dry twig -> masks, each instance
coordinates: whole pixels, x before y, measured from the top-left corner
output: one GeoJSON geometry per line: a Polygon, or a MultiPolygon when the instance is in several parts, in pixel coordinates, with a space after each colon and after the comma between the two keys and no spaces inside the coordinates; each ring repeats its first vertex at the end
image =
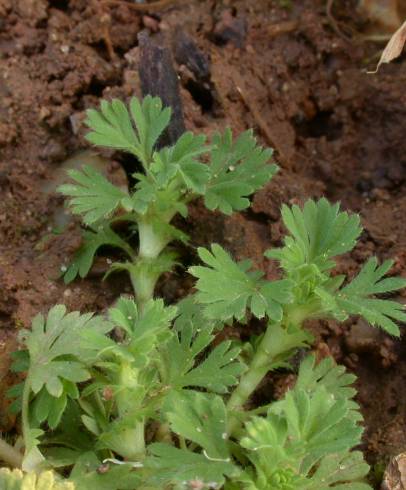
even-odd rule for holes
{"type": "Polygon", "coordinates": [[[115,58],[115,54],[113,45],[110,34],[110,30],[111,18],[109,14],[105,10],[103,5],[97,0],[93,0],[93,4],[99,18],[100,24],[101,24],[102,38],[107,50],[110,61],[115,58]]]}

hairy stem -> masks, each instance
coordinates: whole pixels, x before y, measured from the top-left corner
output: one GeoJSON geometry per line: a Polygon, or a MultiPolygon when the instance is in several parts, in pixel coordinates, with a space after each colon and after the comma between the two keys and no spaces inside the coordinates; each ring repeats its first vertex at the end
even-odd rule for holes
{"type": "Polygon", "coordinates": [[[18,451],[12,446],[2,439],[0,437],[0,460],[1,460],[12,467],[20,468],[22,464],[23,458],[22,454],[18,451]]]}
{"type": "Polygon", "coordinates": [[[146,447],[145,442],[145,423],[144,418],[136,423],[134,431],[135,440],[134,441],[134,449],[135,447],[134,455],[135,459],[143,459],[145,456],[146,447]]]}
{"type": "MultiPolygon", "coordinates": [[[[264,335],[248,369],[241,378],[238,386],[234,391],[227,404],[227,411],[241,411],[245,403],[257,387],[269,370],[272,362],[270,357],[272,340],[272,326],[269,325],[264,335]]],[[[227,431],[229,435],[233,434],[240,424],[238,417],[230,417],[228,424],[227,431]]]]}
{"type": "Polygon", "coordinates": [[[141,311],[149,300],[153,298],[155,286],[159,276],[154,268],[154,261],[158,258],[162,251],[168,243],[168,238],[164,236],[156,231],[156,226],[147,220],[138,220],[139,243],[138,264],[143,264],[138,267],[136,267],[130,272],[131,280],[137,303],[141,311]]]}
{"type": "Polygon", "coordinates": [[[149,300],[153,298],[154,291],[156,283],[158,278],[156,274],[154,274],[147,270],[138,269],[133,272],[130,272],[130,277],[136,299],[140,312],[142,312],[146,304],[149,300]]]}
{"type": "MultiPolygon", "coordinates": [[[[139,220],[138,224],[139,242],[139,250],[138,259],[141,263],[141,267],[136,267],[130,274],[130,276],[138,307],[141,313],[142,313],[147,302],[153,298],[155,286],[160,274],[154,268],[154,262],[159,256],[166,246],[168,242],[168,237],[161,233],[157,232],[157,227],[150,221],[139,220]]],[[[138,422],[136,427],[137,439],[136,443],[145,455],[144,421],[143,423],[138,422]]],[[[158,438],[167,442],[171,441],[171,432],[168,424],[161,424],[158,430],[158,438]]],[[[173,218],[174,212],[169,212],[162,223],[167,223],[173,218]]]]}
{"type": "Polygon", "coordinates": [[[138,370],[132,366],[130,362],[123,360],[117,373],[117,383],[121,388],[116,395],[115,399],[117,406],[118,417],[122,419],[127,419],[131,423],[120,432],[117,432],[114,443],[115,445],[114,450],[123,457],[131,461],[143,460],[145,456],[145,423],[144,418],[140,418],[134,417],[133,421],[129,418],[129,414],[135,412],[137,408],[129,395],[133,390],[137,390],[139,386],[138,375],[138,370]]]}
{"type": "Polygon", "coordinates": [[[151,222],[145,221],[138,221],[139,245],[139,257],[144,258],[150,259],[154,259],[159,256],[161,252],[165,247],[167,243],[167,239],[166,239],[158,233],[156,231],[155,226],[151,222]]]}
{"type": "MultiPolygon", "coordinates": [[[[286,313],[283,322],[279,323],[268,324],[267,328],[256,350],[248,369],[241,378],[240,382],[232,394],[227,404],[227,408],[231,413],[228,424],[227,431],[229,436],[236,436],[241,426],[241,417],[238,417],[238,412],[243,412],[245,403],[269,371],[275,366],[277,366],[284,362],[300,347],[305,347],[312,338],[310,334],[303,329],[300,325],[292,322],[290,313],[286,313]]],[[[294,312],[293,317],[302,319],[306,318],[305,313],[294,312]]]]}

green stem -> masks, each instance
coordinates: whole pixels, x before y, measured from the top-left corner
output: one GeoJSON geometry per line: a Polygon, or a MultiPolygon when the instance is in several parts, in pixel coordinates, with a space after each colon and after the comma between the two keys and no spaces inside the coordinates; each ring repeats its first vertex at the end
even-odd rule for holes
{"type": "Polygon", "coordinates": [[[269,324],[263,336],[247,370],[241,378],[240,382],[232,394],[227,404],[227,409],[231,414],[227,428],[227,432],[229,436],[236,436],[241,426],[241,422],[240,417],[236,416],[234,412],[243,411],[243,406],[262,380],[272,367],[286,360],[297,348],[306,346],[312,337],[308,332],[301,328],[301,323],[294,323],[292,319],[303,321],[309,314],[309,309],[301,307],[296,310],[285,312],[283,322],[279,323],[269,324]]]}
{"type": "Polygon", "coordinates": [[[23,455],[12,446],[2,439],[0,437],[0,460],[4,461],[4,462],[12,467],[21,468],[23,459],[23,455]]]}
{"type": "Polygon", "coordinates": [[[149,300],[153,298],[154,289],[158,278],[156,274],[152,273],[148,270],[141,268],[137,268],[134,272],[130,271],[130,277],[139,310],[142,312],[146,304],[149,300]]]}
{"type": "Polygon", "coordinates": [[[286,305],[285,310],[286,324],[289,323],[296,325],[302,325],[306,319],[317,318],[319,314],[323,312],[323,309],[318,298],[304,304],[298,305],[286,305]]]}
{"type": "MultiPolygon", "coordinates": [[[[243,406],[265,376],[269,370],[272,363],[271,355],[272,339],[272,325],[269,325],[264,335],[248,369],[242,377],[238,386],[234,391],[227,404],[227,411],[239,411],[243,410],[243,406]]],[[[230,418],[227,429],[228,434],[232,435],[235,430],[239,427],[240,423],[236,416],[230,418]]]]}
{"type": "Polygon", "coordinates": [[[187,447],[186,441],[184,437],[179,435],[178,438],[179,436],[179,442],[180,448],[185,450],[189,449],[187,447]]]}
{"type": "Polygon", "coordinates": [[[131,281],[139,308],[142,311],[146,303],[153,298],[154,289],[159,276],[154,265],[154,263],[168,243],[168,238],[161,233],[156,232],[156,226],[149,220],[138,220],[139,246],[139,252],[136,260],[134,269],[130,273],[131,281]]]}
{"type": "MultiPolygon", "coordinates": [[[[125,429],[117,440],[117,452],[124,457],[130,460],[136,461],[145,457],[145,419],[134,421],[134,426],[125,429]]],[[[131,363],[122,361],[118,375],[118,384],[123,389],[116,394],[116,399],[118,414],[119,418],[128,418],[128,415],[135,407],[128,401],[132,399],[128,395],[132,390],[136,390],[139,386],[138,379],[138,370],[132,367],[131,363]]]]}
{"type": "MultiPolygon", "coordinates": [[[[155,286],[159,278],[160,274],[154,266],[154,263],[166,246],[170,240],[166,233],[161,233],[157,232],[157,228],[152,219],[148,218],[138,220],[139,250],[136,266],[130,273],[130,276],[138,307],[141,313],[142,313],[147,302],[153,298],[155,286]]],[[[144,421],[137,423],[135,430],[136,432],[136,440],[134,442],[139,451],[145,454],[144,421]]],[[[169,443],[172,439],[169,424],[161,424],[158,430],[158,438],[169,443]]],[[[169,210],[164,216],[161,216],[162,224],[169,223],[177,211],[169,210]]]]}
{"type": "MultiPolygon", "coordinates": [[[[147,221],[140,220],[138,223],[139,243],[139,266],[134,269],[130,274],[131,280],[139,309],[142,312],[146,304],[153,296],[156,283],[158,281],[160,274],[154,264],[163,250],[166,246],[169,240],[167,235],[162,233],[157,232],[157,228],[151,220],[147,221]]],[[[157,439],[168,443],[172,442],[171,430],[169,424],[164,423],[159,426],[157,434],[157,439]]],[[[169,210],[162,219],[162,223],[169,223],[176,212],[169,210]]]]}
{"type": "Polygon", "coordinates": [[[135,460],[140,459],[144,459],[146,450],[145,437],[145,420],[143,419],[136,423],[134,431],[134,456],[133,456],[135,460]]]}
{"type": "Polygon", "coordinates": [[[155,227],[151,222],[139,220],[138,222],[139,244],[139,258],[153,259],[157,258],[161,252],[167,244],[167,238],[162,236],[156,232],[155,227]]]}
{"type": "Polygon", "coordinates": [[[24,383],[22,398],[22,432],[25,448],[27,447],[27,441],[29,440],[30,436],[29,410],[30,396],[30,377],[29,373],[28,373],[24,383]]]}

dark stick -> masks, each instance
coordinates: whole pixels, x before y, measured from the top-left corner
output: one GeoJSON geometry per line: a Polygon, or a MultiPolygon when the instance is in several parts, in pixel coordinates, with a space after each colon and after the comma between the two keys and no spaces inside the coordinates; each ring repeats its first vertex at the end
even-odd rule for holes
{"type": "Polygon", "coordinates": [[[171,53],[164,43],[164,39],[162,36],[150,37],[147,32],[143,31],[138,36],[140,51],[139,73],[141,82],[141,87],[143,96],[149,95],[158,96],[162,99],[164,106],[170,106],[172,109],[172,116],[170,124],[159,140],[159,147],[173,145],[185,131],[182,105],[179,88],[178,77],[173,65],[171,53]]]}

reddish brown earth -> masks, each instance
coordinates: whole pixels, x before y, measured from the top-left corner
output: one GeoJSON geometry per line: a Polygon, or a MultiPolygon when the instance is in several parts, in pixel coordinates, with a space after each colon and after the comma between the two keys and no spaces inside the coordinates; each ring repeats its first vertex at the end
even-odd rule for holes
{"type": "MultiPolygon", "coordinates": [[[[324,195],[361,214],[365,230],[355,251],[340,262],[339,269],[352,275],[370,255],[395,258],[395,272],[406,276],[406,241],[406,61],[404,57],[371,76],[365,69],[373,67],[382,45],[347,40],[328,22],[323,1],[180,1],[147,16],[126,6],[124,1],[110,7],[91,0],[0,0],[0,355],[1,401],[5,387],[13,381],[7,376],[9,352],[15,347],[15,338],[20,326],[28,326],[33,315],[63,301],[70,309],[101,310],[130,287],[124,275],[99,282],[105,259],[101,257],[90,278],[65,286],[58,278],[62,263],[66,263],[79,242],[79,225],[72,221],[62,234],[55,234],[55,215],[60,216],[61,200],[50,191],[61,178],[61,164],[69,156],[88,147],[81,135],[84,109],[98,104],[100,97],[139,95],[137,35],[143,29],[164,32],[170,45],[180,29],[189,35],[210,61],[210,78],[200,79],[187,67],[177,64],[187,128],[207,133],[230,124],[236,133],[253,126],[264,144],[274,146],[281,171],[274,181],[254,197],[251,211],[229,218],[208,212],[197,203],[184,226],[192,236],[192,246],[216,241],[225,245],[236,257],[249,257],[273,274],[262,255],[268,247],[279,244],[283,231],[278,210],[283,202],[301,202],[307,197],[324,195]]],[[[358,375],[359,401],[367,421],[363,450],[377,473],[389,457],[406,449],[406,369],[404,340],[395,340],[355,320],[340,326],[331,321],[311,326],[321,354],[330,353],[358,375]]],[[[357,2],[345,1],[335,13],[342,25],[357,33],[365,26],[353,6],[357,2]]],[[[169,300],[190,289],[191,279],[183,280],[180,272],[164,279],[160,288],[169,300]]],[[[4,429],[13,425],[2,404],[0,423],[4,429]]],[[[290,380],[284,375],[277,375],[275,394],[290,380]]],[[[120,178],[120,165],[116,162],[109,166],[110,175],[120,178]]],[[[188,261],[193,254],[185,251],[188,261]]],[[[398,299],[405,302],[405,292],[398,299]]]]}

